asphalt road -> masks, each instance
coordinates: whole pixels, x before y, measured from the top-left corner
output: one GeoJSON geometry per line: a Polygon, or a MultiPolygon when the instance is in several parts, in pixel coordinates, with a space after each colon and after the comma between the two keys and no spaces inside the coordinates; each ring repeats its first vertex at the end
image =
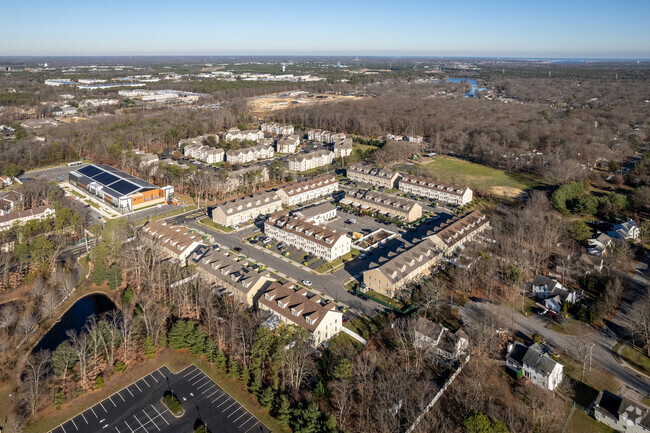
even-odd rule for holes
{"type": "Polygon", "coordinates": [[[193,365],[174,375],[167,367],[163,367],[147,375],[87,410],[77,415],[51,431],[53,433],[92,433],[101,432],[124,433],[167,433],[190,432],[203,422],[211,432],[236,433],[270,433],[269,429],[200,370],[193,365]],[[185,412],[181,417],[174,416],[162,402],[163,394],[170,392],[177,396],[185,412]]]}
{"type": "Polygon", "coordinates": [[[586,337],[578,337],[562,334],[545,327],[546,319],[534,314],[527,317],[502,306],[486,303],[469,303],[460,309],[462,320],[467,323],[484,314],[484,310],[496,310],[506,325],[510,325],[513,332],[520,331],[530,336],[535,333],[540,334],[553,349],[558,352],[565,351],[577,358],[577,344],[593,344],[593,362],[611,373],[618,381],[638,391],[643,395],[650,395],[650,383],[632,370],[617,362],[612,352],[613,347],[618,343],[619,339],[625,337],[633,304],[648,290],[649,277],[648,266],[650,255],[637,265],[637,271],[633,276],[618,313],[610,321],[606,322],[606,327],[586,337]]]}

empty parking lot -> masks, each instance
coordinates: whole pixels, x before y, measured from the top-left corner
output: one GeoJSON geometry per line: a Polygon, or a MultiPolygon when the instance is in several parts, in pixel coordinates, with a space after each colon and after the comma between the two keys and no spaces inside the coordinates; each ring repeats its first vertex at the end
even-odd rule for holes
{"type": "Polygon", "coordinates": [[[271,431],[197,367],[193,365],[174,375],[167,367],[163,367],[145,376],[92,407],[53,429],[51,433],[70,433],[113,432],[117,433],[192,432],[198,423],[204,423],[211,432],[240,433],[267,433],[271,431]],[[161,401],[165,392],[171,392],[177,396],[182,403],[185,413],[177,419],[161,401]]]}

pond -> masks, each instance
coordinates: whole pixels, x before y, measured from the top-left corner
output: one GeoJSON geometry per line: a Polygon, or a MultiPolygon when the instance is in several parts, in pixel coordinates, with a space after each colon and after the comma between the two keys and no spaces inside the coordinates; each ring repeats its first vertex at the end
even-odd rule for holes
{"type": "Polygon", "coordinates": [[[467,97],[475,97],[477,91],[483,91],[487,88],[483,87],[478,87],[477,81],[475,79],[455,78],[449,78],[445,80],[446,82],[459,83],[466,82],[470,84],[471,85],[471,89],[470,91],[465,93],[464,96],[467,97]]]}
{"type": "Polygon", "coordinates": [[[34,353],[40,350],[55,350],[61,342],[67,340],[66,331],[72,329],[78,332],[82,330],[87,321],[93,314],[100,315],[115,308],[114,303],[106,296],[102,294],[93,294],[84,297],[78,300],[47,333],[34,349],[34,353]]]}

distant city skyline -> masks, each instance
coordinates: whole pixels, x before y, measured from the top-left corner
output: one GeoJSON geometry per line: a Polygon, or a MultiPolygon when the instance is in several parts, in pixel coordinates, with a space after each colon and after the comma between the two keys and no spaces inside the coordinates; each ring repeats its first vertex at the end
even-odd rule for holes
{"type": "Polygon", "coordinates": [[[4,21],[0,29],[0,56],[189,55],[274,55],[416,56],[614,59],[650,59],[650,27],[646,24],[650,11],[650,1],[631,0],[620,5],[604,0],[527,2],[504,0],[487,3],[476,0],[467,0],[461,3],[406,0],[398,3],[384,0],[332,1],[314,4],[292,0],[279,3],[251,0],[243,6],[234,2],[227,3],[190,0],[185,2],[115,1],[110,4],[73,0],[58,4],[38,0],[31,2],[11,2],[3,6],[4,21]]]}

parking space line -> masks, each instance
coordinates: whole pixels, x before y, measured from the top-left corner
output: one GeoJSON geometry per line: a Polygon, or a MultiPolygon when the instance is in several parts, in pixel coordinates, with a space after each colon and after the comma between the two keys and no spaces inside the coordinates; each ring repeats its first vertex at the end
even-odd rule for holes
{"type": "Polygon", "coordinates": [[[216,386],[213,382],[212,386],[211,386],[207,388],[203,391],[200,393],[203,394],[209,391],[214,387],[216,386]]]}
{"type": "Polygon", "coordinates": [[[195,366],[190,366],[193,367],[190,371],[183,376],[183,378],[187,377],[187,376],[195,371],[194,369],[197,368],[195,369],[199,369],[195,366]]]}
{"type": "Polygon", "coordinates": [[[86,423],[87,425],[88,423],[88,422],[83,413],[81,413],[81,415],[86,423]]]}
{"type": "Polygon", "coordinates": [[[186,380],[189,382],[193,380],[203,372],[199,370],[198,372],[186,380]]]}
{"type": "Polygon", "coordinates": [[[64,433],[68,433],[67,432],[62,424],[61,427],[64,432],[64,433]]]}
{"type": "Polygon", "coordinates": [[[204,398],[206,398],[206,399],[210,397],[219,391],[219,389],[216,390],[204,398]]]}
{"type": "Polygon", "coordinates": [[[109,395],[109,399],[114,406],[115,407],[117,407],[115,403],[113,402],[111,397],[109,395]]]}
{"type": "Polygon", "coordinates": [[[132,433],[134,433],[134,430],[130,427],[126,421],[126,420],[124,421],[125,423],[132,433]]]}
{"type": "Polygon", "coordinates": [[[79,430],[78,427],[77,428],[75,421],[74,423],[74,419],[69,420],[72,422],[76,429],[77,430],[79,430]]]}
{"type": "Polygon", "coordinates": [[[115,428],[117,432],[118,433],[120,433],[119,429],[116,427],[115,428]]]}
{"type": "Polygon", "coordinates": [[[160,370],[160,369],[156,371],[161,375],[161,376],[164,380],[166,377],[160,370]]]}
{"type": "Polygon", "coordinates": [[[129,393],[131,396],[131,397],[135,397],[134,396],[131,392],[128,387],[126,388],[125,388],[129,393]]]}
{"type": "MultiPolygon", "coordinates": [[[[215,402],[221,398],[222,397],[228,395],[224,393],[225,394],[223,394],[215,399],[215,400],[212,401],[211,404],[215,402]]],[[[225,401],[224,399],[224,402],[228,400],[228,397],[225,401]]]]}
{"type": "Polygon", "coordinates": [[[158,383],[158,381],[150,372],[149,377],[150,375],[152,379],[153,378],[156,383],[158,383]]]}
{"type": "Polygon", "coordinates": [[[189,383],[193,386],[197,386],[196,385],[201,382],[207,378],[207,376],[203,376],[205,377],[202,377],[192,382],[189,383]]]}
{"type": "Polygon", "coordinates": [[[137,384],[137,382],[134,382],[134,384],[138,389],[141,393],[142,391],[142,390],[137,384]]]}
{"type": "MultiPolygon", "coordinates": [[[[201,389],[202,387],[211,383],[211,381],[209,380],[204,383],[204,384],[197,388],[197,390],[201,389]]],[[[197,384],[201,382],[202,381],[200,381],[195,384],[194,385],[194,386],[199,385],[197,384]]]]}
{"type": "Polygon", "coordinates": [[[106,413],[107,413],[107,411],[103,405],[101,401],[100,403],[99,403],[106,413]]]}
{"type": "Polygon", "coordinates": [[[169,422],[164,418],[163,414],[158,411],[153,405],[152,403],[151,406],[158,414],[167,424],[168,426],[169,424],[169,422]]]}
{"type": "Polygon", "coordinates": [[[258,421],[250,427],[245,433],[248,433],[250,431],[259,424],[259,421],[258,421]]]}
{"type": "Polygon", "coordinates": [[[136,416],[134,414],[134,417],[138,422],[144,430],[144,431],[148,433],[148,431],[136,416]]]}
{"type": "Polygon", "coordinates": [[[251,414],[249,418],[245,419],[247,420],[243,422],[243,423],[238,426],[238,428],[241,428],[242,427],[252,419],[255,417],[251,414]]]}
{"type": "Polygon", "coordinates": [[[225,408],[224,408],[223,412],[225,413],[225,411],[229,409],[232,406],[237,403],[234,399],[233,403],[230,404],[230,405],[225,408]]]}
{"type": "Polygon", "coordinates": [[[238,421],[240,419],[247,414],[247,411],[244,411],[240,416],[233,420],[233,423],[238,421]]]}
{"type": "MultiPolygon", "coordinates": [[[[236,408],[233,412],[228,415],[227,414],[227,418],[229,418],[233,415],[238,411],[244,407],[240,406],[236,408]]],[[[224,411],[225,413],[225,410],[224,411]]]]}
{"type": "Polygon", "coordinates": [[[147,386],[150,387],[151,387],[145,379],[144,376],[142,379],[147,386]]]}
{"type": "Polygon", "coordinates": [[[143,410],[143,411],[148,418],[149,418],[151,422],[158,430],[159,432],[160,430],[160,429],[150,416],[143,410]]]}
{"type": "Polygon", "coordinates": [[[125,401],[125,400],[121,395],[119,391],[117,394],[119,397],[120,395],[120,397],[123,401],[124,403],[125,401]]]}
{"type": "Polygon", "coordinates": [[[95,412],[93,407],[91,407],[91,411],[92,411],[96,418],[98,418],[95,412]]]}

